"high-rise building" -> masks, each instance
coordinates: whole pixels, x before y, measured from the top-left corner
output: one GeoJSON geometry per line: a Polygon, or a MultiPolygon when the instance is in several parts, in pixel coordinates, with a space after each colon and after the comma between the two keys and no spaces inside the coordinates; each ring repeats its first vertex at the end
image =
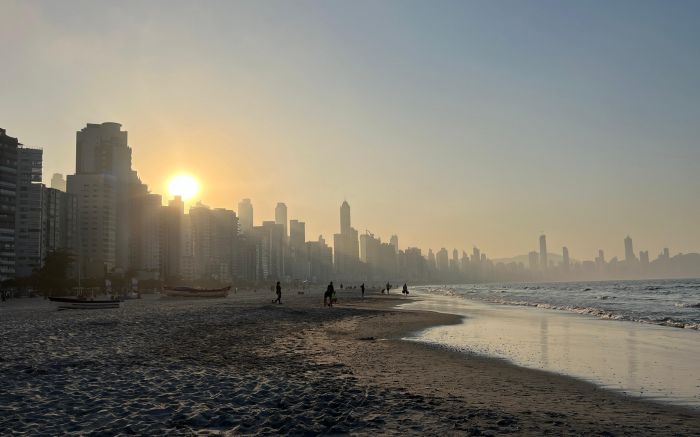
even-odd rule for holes
{"type": "Polygon", "coordinates": [[[276,204],[275,213],[275,223],[279,225],[283,225],[285,238],[285,240],[288,236],[287,208],[285,203],[280,202],[276,204]]]}
{"type": "Polygon", "coordinates": [[[539,256],[538,252],[534,251],[530,251],[528,255],[528,261],[530,270],[535,271],[539,270],[539,256]]]}
{"type": "Polygon", "coordinates": [[[82,265],[82,273],[87,276],[100,277],[112,269],[125,271],[129,268],[130,254],[130,203],[132,199],[132,189],[141,183],[131,168],[131,150],[127,142],[127,131],[122,131],[119,123],[107,122],[100,124],[90,124],[76,133],[76,174],[68,176],[67,186],[68,192],[76,196],[78,204],[78,217],[80,238],[79,261],[82,265]]]}
{"type": "Polygon", "coordinates": [[[78,221],[77,202],[75,196],[60,190],[53,188],[45,188],[43,197],[44,203],[44,208],[43,218],[45,223],[43,227],[45,231],[44,236],[44,243],[47,254],[59,250],[64,250],[74,255],[77,248],[77,225],[78,221]]]}
{"type": "Polygon", "coordinates": [[[284,252],[285,241],[284,236],[284,228],[282,224],[277,224],[273,221],[263,221],[262,225],[253,227],[253,235],[256,239],[258,244],[258,258],[257,262],[258,268],[258,274],[257,281],[283,280],[286,276],[284,252]]]}
{"type": "Polygon", "coordinates": [[[480,262],[481,256],[479,248],[475,247],[473,247],[473,250],[471,258],[471,263],[474,265],[478,265],[480,262]]]}
{"type": "Polygon", "coordinates": [[[372,233],[367,232],[359,236],[360,260],[368,265],[370,269],[378,267],[379,263],[381,240],[375,237],[372,233]]]}
{"type": "Polygon", "coordinates": [[[644,266],[647,266],[649,263],[649,255],[648,251],[640,251],[639,254],[640,263],[644,266]]]}
{"type": "Polygon", "coordinates": [[[181,272],[181,267],[183,252],[183,241],[184,203],[180,195],[175,197],[169,201],[167,206],[161,206],[161,223],[160,230],[161,260],[160,275],[163,280],[173,283],[182,277],[181,272]]]}
{"type": "Polygon", "coordinates": [[[140,183],[132,187],[129,212],[130,230],[130,245],[131,251],[129,264],[130,270],[141,280],[154,280],[161,279],[162,256],[163,252],[161,245],[163,241],[161,237],[162,213],[162,195],[150,193],[146,185],[140,183]]]}
{"type": "Polygon", "coordinates": [[[563,247],[562,250],[562,259],[563,257],[562,263],[562,267],[565,272],[569,272],[570,265],[569,252],[567,247],[563,247]]]}
{"type": "MultiPolygon", "coordinates": [[[[192,221],[190,214],[183,214],[181,226],[181,241],[180,246],[181,252],[179,270],[179,276],[182,280],[189,281],[196,279],[194,253],[194,235],[192,221]]],[[[168,280],[167,276],[165,279],[168,280]]]]}
{"type": "Polygon", "coordinates": [[[351,229],[351,225],[350,206],[347,201],[343,201],[340,208],[340,233],[343,234],[347,232],[351,229]]]}
{"type": "Polygon", "coordinates": [[[459,257],[459,251],[455,248],[452,253],[452,258],[450,261],[450,270],[455,271],[453,272],[459,271],[460,264],[459,257]]]}
{"type": "Polygon", "coordinates": [[[289,258],[290,258],[288,271],[294,279],[307,279],[309,275],[308,268],[307,246],[305,240],[305,223],[298,220],[290,220],[289,225],[289,258]]]}
{"type": "Polygon", "coordinates": [[[600,250],[599,248],[598,255],[595,259],[595,264],[596,268],[600,271],[604,268],[606,264],[604,252],[601,248],[600,250]]]}
{"type": "Polygon", "coordinates": [[[62,173],[54,173],[51,180],[50,185],[51,188],[59,190],[65,192],[67,187],[66,186],[66,181],[62,173]]]}
{"type": "Polygon", "coordinates": [[[398,236],[396,235],[392,235],[390,238],[390,243],[394,248],[397,253],[398,253],[399,249],[399,245],[398,236]]]}
{"type": "Polygon", "coordinates": [[[314,282],[319,282],[326,281],[332,278],[333,268],[333,253],[332,248],[328,246],[322,236],[319,236],[318,241],[310,241],[306,243],[306,246],[309,260],[307,278],[314,282]]]}
{"type": "Polygon", "coordinates": [[[205,280],[212,280],[224,283],[230,282],[233,278],[235,263],[234,249],[238,230],[238,221],[234,211],[221,208],[212,209],[200,202],[190,208],[189,214],[192,230],[192,241],[194,265],[194,278],[205,280]]]}
{"type": "Polygon", "coordinates": [[[356,274],[359,262],[359,250],[358,231],[351,227],[350,214],[350,207],[347,201],[344,201],[340,208],[340,233],[334,235],[334,262],[336,273],[342,278],[349,278],[356,274]]]}
{"type": "Polygon", "coordinates": [[[546,245],[546,237],[544,234],[539,237],[540,254],[539,252],[540,257],[539,261],[540,265],[541,270],[546,270],[548,267],[547,246],[546,245]]]}
{"type": "Polygon", "coordinates": [[[404,251],[404,264],[401,272],[409,281],[414,282],[423,281],[427,279],[426,262],[421,253],[421,249],[410,247],[404,251]]]}
{"type": "Polygon", "coordinates": [[[16,138],[8,136],[5,130],[0,128],[0,281],[15,278],[15,234],[17,179],[17,159],[19,142],[16,138]]]}
{"type": "Polygon", "coordinates": [[[624,239],[625,255],[625,261],[628,263],[632,263],[636,261],[636,259],[633,248],[633,244],[632,239],[628,236],[624,239]]]}
{"type": "Polygon", "coordinates": [[[240,229],[240,232],[246,234],[251,232],[253,228],[254,224],[253,206],[250,199],[247,198],[240,201],[238,205],[238,213],[240,229]]]}
{"type": "Polygon", "coordinates": [[[437,269],[440,271],[445,272],[449,270],[449,255],[447,249],[441,248],[436,255],[436,259],[437,269]]]}
{"type": "Polygon", "coordinates": [[[432,270],[433,270],[437,269],[436,258],[434,253],[430,247],[427,256],[427,260],[428,268],[432,270]]]}
{"type": "Polygon", "coordinates": [[[44,204],[44,188],[42,184],[42,162],[43,150],[21,147],[17,151],[17,183],[15,233],[15,274],[19,277],[29,277],[33,271],[42,267],[46,252],[44,241],[44,231],[43,227],[45,223],[43,218],[44,204]]]}
{"type": "Polygon", "coordinates": [[[291,247],[299,248],[305,245],[305,223],[298,220],[290,220],[289,237],[289,243],[291,247]]]}

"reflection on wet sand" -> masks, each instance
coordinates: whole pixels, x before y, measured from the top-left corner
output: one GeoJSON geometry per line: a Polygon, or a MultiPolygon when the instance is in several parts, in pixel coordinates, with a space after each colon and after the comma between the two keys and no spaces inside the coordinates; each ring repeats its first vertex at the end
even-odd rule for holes
{"type": "Polygon", "coordinates": [[[487,304],[453,297],[425,296],[424,300],[417,301],[401,306],[408,309],[422,309],[462,315],[466,317],[463,324],[432,328],[420,334],[414,340],[440,343],[463,350],[507,359],[517,364],[579,377],[634,396],[643,396],[659,400],[700,407],[700,333],[696,331],[631,322],[611,321],[553,310],[514,306],[487,304]]]}

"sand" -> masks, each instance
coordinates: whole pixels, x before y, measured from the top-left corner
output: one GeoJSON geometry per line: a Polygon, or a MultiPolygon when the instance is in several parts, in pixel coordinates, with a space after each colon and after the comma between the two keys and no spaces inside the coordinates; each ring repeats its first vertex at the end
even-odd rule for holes
{"type": "Polygon", "coordinates": [[[441,323],[457,323],[458,317],[434,313],[387,310],[402,299],[374,294],[362,301],[346,292],[339,293],[340,305],[331,309],[321,307],[321,291],[301,295],[284,293],[282,305],[271,304],[271,292],[240,293],[223,300],[192,301],[153,298],[125,302],[120,310],[54,311],[43,301],[34,306],[11,302],[0,307],[0,375],[0,428],[3,434],[88,434],[255,435],[412,434],[483,435],[508,433],[696,435],[700,425],[700,412],[631,399],[574,379],[522,368],[500,361],[399,340],[410,332],[441,323]]]}

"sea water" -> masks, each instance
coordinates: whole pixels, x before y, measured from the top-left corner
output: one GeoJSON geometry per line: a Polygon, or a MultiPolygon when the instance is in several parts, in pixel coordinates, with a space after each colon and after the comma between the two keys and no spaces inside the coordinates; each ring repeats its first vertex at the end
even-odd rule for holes
{"type": "Polygon", "coordinates": [[[548,283],[490,284],[480,284],[418,287],[422,292],[430,294],[447,295],[500,304],[531,306],[586,314],[605,319],[624,320],[697,330],[700,329],[700,279],[683,279],[678,280],[626,281],[548,283]]]}

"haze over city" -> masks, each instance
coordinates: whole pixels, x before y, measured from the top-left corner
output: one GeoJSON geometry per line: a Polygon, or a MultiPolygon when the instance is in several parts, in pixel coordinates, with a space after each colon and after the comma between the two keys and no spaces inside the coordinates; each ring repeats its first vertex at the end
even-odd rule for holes
{"type": "Polygon", "coordinates": [[[700,425],[700,0],[442,0],[0,0],[0,435],[61,435],[432,436],[465,435],[692,436],[700,425]]]}
{"type": "Polygon", "coordinates": [[[623,238],[629,233],[637,246],[655,255],[668,246],[672,253],[700,251],[698,187],[700,183],[697,113],[700,99],[700,50],[696,3],[596,2],[563,5],[556,2],[444,2],[438,10],[417,2],[310,3],[306,2],[208,2],[207,8],[188,2],[70,2],[1,2],[3,16],[13,16],[0,28],[2,127],[28,146],[44,148],[44,174],[75,172],[75,132],[89,123],[118,122],[128,131],[134,167],[152,191],[167,196],[170,179],[181,172],[194,176],[201,186],[196,198],[208,205],[235,209],[242,198],[253,199],[257,222],[273,218],[276,202],[286,202],[290,217],[305,220],[307,237],[332,236],[338,229],[338,204],[346,198],[353,206],[353,225],[381,236],[399,235],[403,247],[471,249],[474,244],[495,258],[526,254],[537,247],[537,237],[544,231],[552,248],[568,247],[573,259],[593,259],[601,247],[609,257],[624,256],[623,238]]]}

